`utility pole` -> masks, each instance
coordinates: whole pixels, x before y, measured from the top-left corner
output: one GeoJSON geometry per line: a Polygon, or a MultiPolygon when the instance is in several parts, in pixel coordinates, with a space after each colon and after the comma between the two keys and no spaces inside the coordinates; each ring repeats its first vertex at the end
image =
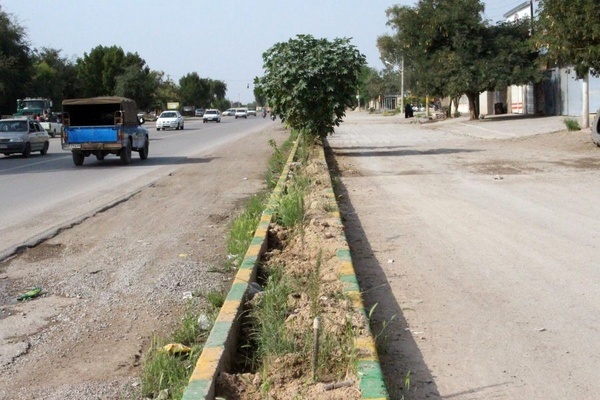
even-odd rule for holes
{"type": "MultiPolygon", "coordinates": [[[[533,1],[535,0],[530,0],[530,13],[531,29],[530,27],[531,32],[530,37],[533,37],[534,33],[534,12],[533,1]]],[[[537,104],[536,97],[536,86],[535,82],[532,83],[533,95],[532,97],[533,101],[533,114],[536,114],[536,102],[537,104]]],[[[524,99],[524,100],[524,105],[526,105],[528,100],[524,99]]],[[[524,115],[526,113],[525,109],[524,107],[523,111],[524,115]]]]}
{"type": "MultiPolygon", "coordinates": [[[[404,109],[404,57],[402,54],[401,59],[400,69],[401,75],[401,84],[400,103],[400,108],[402,112],[404,109]]],[[[383,62],[385,63],[392,67],[392,70],[398,66],[386,61],[383,62]]]]}
{"type": "Polygon", "coordinates": [[[534,32],[534,13],[533,0],[530,0],[530,7],[531,25],[531,36],[533,36],[534,32]]]}
{"type": "Polygon", "coordinates": [[[401,97],[400,108],[401,112],[404,112],[404,57],[402,54],[401,63],[401,97]]]}

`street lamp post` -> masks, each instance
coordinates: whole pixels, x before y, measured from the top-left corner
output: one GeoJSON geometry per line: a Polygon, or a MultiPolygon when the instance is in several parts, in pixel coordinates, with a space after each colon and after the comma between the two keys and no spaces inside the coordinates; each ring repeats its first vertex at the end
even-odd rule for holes
{"type": "MultiPolygon", "coordinates": [[[[401,60],[400,70],[401,74],[401,88],[400,105],[400,109],[404,111],[404,58],[402,55],[401,60]]],[[[395,65],[387,61],[383,61],[394,69],[395,65]]]]}
{"type": "Polygon", "coordinates": [[[404,109],[404,58],[402,55],[401,62],[401,100],[400,105],[401,113],[404,109]]]}

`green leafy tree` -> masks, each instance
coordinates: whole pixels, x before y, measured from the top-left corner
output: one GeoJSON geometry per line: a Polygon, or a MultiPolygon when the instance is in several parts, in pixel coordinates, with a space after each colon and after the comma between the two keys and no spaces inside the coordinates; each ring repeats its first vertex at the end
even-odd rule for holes
{"type": "Polygon", "coordinates": [[[0,4],[0,114],[8,114],[15,111],[17,98],[26,96],[30,87],[30,81],[33,71],[33,64],[32,55],[24,28],[17,23],[10,15],[3,11],[0,4]]]}
{"type": "Polygon", "coordinates": [[[139,65],[132,65],[125,68],[124,72],[116,77],[115,94],[121,96],[133,99],[140,109],[145,110],[153,105],[155,93],[158,87],[158,81],[156,75],[147,67],[140,68],[139,65]]]}
{"type": "Polygon", "coordinates": [[[227,90],[227,85],[223,81],[217,80],[211,80],[213,79],[209,80],[211,94],[214,99],[225,99],[226,94],[227,90]]]}
{"type": "Polygon", "coordinates": [[[122,48],[115,46],[106,47],[99,45],[77,60],[77,74],[83,85],[82,91],[84,96],[88,97],[108,95],[117,95],[117,88],[122,93],[128,93],[130,97],[143,102],[148,102],[151,100],[143,101],[148,97],[147,86],[152,86],[154,81],[150,75],[150,70],[143,59],[136,53],[125,53],[122,48]]]}
{"type": "Polygon", "coordinates": [[[257,104],[262,107],[267,105],[267,100],[266,98],[258,87],[255,86],[253,89],[253,93],[257,104]]]}
{"type": "Polygon", "coordinates": [[[255,79],[255,86],[259,88],[259,94],[265,97],[273,111],[277,115],[293,129],[318,137],[325,137],[333,132],[335,127],[342,121],[346,108],[355,106],[359,75],[365,63],[365,57],[351,44],[349,39],[336,39],[332,41],[325,39],[316,39],[309,35],[300,35],[284,43],[277,43],[263,54],[265,76],[255,79]]]}
{"type": "Polygon", "coordinates": [[[374,99],[388,92],[385,85],[388,80],[386,80],[381,76],[379,72],[372,68],[366,67],[364,71],[362,77],[361,97],[368,99],[374,99]]]}
{"type": "Polygon", "coordinates": [[[225,97],[227,87],[224,82],[207,78],[200,78],[196,72],[192,72],[181,78],[179,82],[179,98],[181,103],[187,105],[194,105],[198,107],[209,108],[217,108],[217,105],[222,103],[225,97]]]}
{"type": "Polygon", "coordinates": [[[484,91],[497,89],[507,85],[539,81],[543,77],[535,64],[538,55],[531,44],[528,21],[519,21],[515,23],[502,23],[491,27],[482,19],[483,5],[479,0],[457,0],[453,1],[431,0],[420,0],[415,7],[395,6],[387,10],[388,23],[396,32],[394,36],[383,36],[378,42],[383,58],[396,61],[403,56],[407,67],[415,73],[411,84],[417,93],[443,97],[449,96],[455,98],[463,94],[468,97],[471,119],[479,118],[479,94],[484,91]]]}
{"type": "Polygon", "coordinates": [[[61,56],[61,50],[45,47],[40,50],[35,52],[34,61],[34,72],[32,80],[32,89],[30,95],[38,97],[46,97],[53,100],[55,110],[59,110],[61,102],[65,98],[73,98],[81,96],[81,90],[82,86],[76,76],[76,70],[75,63],[66,58],[61,56]]]}
{"type": "Polygon", "coordinates": [[[201,106],[205,105],[209,96],[209,92],[210,88],[208,82],[202,80],[196,72],[192,72],[179,79],[179,88],[180,100],[183,105],[188,105],[201,106]]]}
{"type": "Polygon", "coordinates": [[[546,50],[544,60],[563,66],[574,66],[578,77],[584,77],[589,72],[596,76],[600,74],[600,3],[596,0],[540,0],[538,11],[538,23],[535,34],[537,46],[546,50]]]}
{"type": "Polygon", "coordinates": [[[155,93],[154,100],[153,108],[161,109],[165,109],[168,102],[176,101],[180,98],[179,95],[179,89],[177,85],[168,77],[164,80],[164,72],[156,72],[157,88],[155,93]]]}

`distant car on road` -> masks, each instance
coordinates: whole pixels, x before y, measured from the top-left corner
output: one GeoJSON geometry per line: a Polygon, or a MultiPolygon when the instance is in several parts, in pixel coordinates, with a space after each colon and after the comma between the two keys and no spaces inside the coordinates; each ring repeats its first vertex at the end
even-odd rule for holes
{"type": "Polygon", "coordinates": [[[236,108],[235,115],[234,113],[236,119],[238,118],[242,118],[247,119],[248,114],[246,108],[238,108],[237,110],[236,108]]]}
{"type": "Polygon", "coordinates": [[[205,111],[202,109],[196,109],[195,112],[195,116],[198,117],[203,117],[205,111]]]}
{"type": "Polygon", "coordinates": [[[178,130],[184,130],[184,118],[179,112],[174,110],[168,111],[163,111],[160,115],[156,122],[156,127],[157,131],[163,129],[172,128],[178,130]]]}
{"type": "Polygon", "coordinates": [[[49,136],[45,129],[36,121],[29,119],[2,119],[0,122],[0,153],[7,155],[21,153],[23,157],[28,158],[33,151],[38,151],[43,155],[47,154],[49,147],[49,136]]]}
{"type": "Polygon", "coordinates": [[[203,123],[208,123],[206,122],[213,121],[219,123],[221,122],[221,114],[219,110],[213,109],[208,109],[204,112],[203,119],[203,123]]]}
{"type": "Polygon", "coordinates": [[[235,114],[236,109],[234,108],[230,108],[225,111],[223,111],[222,115],[225,116],[234,116],[235,114]]]}
{"type": "Polygon", "coordinates": [[[250,108],[247,109],[247,114],[249,115],[256,116],[256,109],[250,108]]]}

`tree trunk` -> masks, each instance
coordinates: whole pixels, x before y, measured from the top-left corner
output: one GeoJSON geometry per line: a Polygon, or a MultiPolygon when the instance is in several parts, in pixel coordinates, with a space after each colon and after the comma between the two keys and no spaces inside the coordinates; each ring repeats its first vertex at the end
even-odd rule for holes
{"type": "Polygon", "coordinates": [[[449,117],[454,117],[458,112],[459,103],[460,99],[460,96],[456,96],[451,98],[451,106],[449,112],[449,117]]]}
{"type": "Polygon", "coordinates": [[[589,72],[582,78],[582,121],[581,128],[586,129],[590,127],[589,118],[589,72]]]}
{"type": "Polygon", "coordinates": [[[469,105],[470,116],[470,120],[477,120],[479,116],[479,94],[474,92],[467,92],[466,95],[468,99],[469,105]]]}

